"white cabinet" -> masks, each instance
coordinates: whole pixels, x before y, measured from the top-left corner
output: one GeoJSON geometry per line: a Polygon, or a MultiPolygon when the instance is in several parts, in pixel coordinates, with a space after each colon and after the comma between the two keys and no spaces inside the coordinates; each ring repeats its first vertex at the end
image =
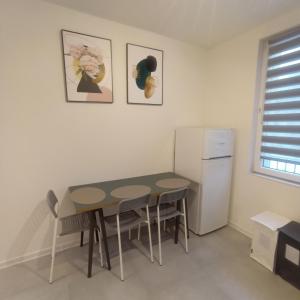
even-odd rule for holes
{"type": "Polygon", "coordinates": [[[290,222],[290,220],[284,217],[278,215],[274,213],[266,211],[251,218],[254,223],[251,250],[250,257],[254,259],[268,269],[273,272],[275,255],[277,245],[278,235],[278,229],[283,226],[290,222]]]}

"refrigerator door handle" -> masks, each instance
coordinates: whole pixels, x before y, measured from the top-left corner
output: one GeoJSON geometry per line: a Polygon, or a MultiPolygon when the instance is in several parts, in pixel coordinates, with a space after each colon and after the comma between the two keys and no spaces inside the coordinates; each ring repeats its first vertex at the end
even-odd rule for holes
{"type": "Polygon", "coordinates": [[[219,159],[230,158],[233,156],[229,156],[228,154],[228,156],[214,157],[201,159],[204,160],[210,160],[219,159]]]}

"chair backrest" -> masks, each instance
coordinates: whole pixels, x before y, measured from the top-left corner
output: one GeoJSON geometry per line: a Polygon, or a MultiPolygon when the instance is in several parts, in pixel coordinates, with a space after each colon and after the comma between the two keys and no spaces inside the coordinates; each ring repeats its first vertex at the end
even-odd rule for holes
{"type": "Polygon", "coordinates": [[[58,202],[57,198],[52,190],[49,190],[47,194],[47,203],[51,212],[56,219],[58,216],[56,210],[56,208],[55,208],[58,203],[58,202]]]}
{"type": "Polygon", "coordinates": [[[121,200],[118,205],[118,213],[120,213],[132,210],[139,209],[146,207],[149,204],[150,200],[150,194],[146,194],[146,195],[140,197],[128,199],[121,200]]]}
{"type": "Polygon", "coordinates": [[[165,192],[161,194],[160,195],[158,201],[158,205],[165,203],[178,202],[176,201],[181,200],[187,197],[188,189],[189,188],[181,188],[183,189],[178,189],[170,191],[165,192]]]}

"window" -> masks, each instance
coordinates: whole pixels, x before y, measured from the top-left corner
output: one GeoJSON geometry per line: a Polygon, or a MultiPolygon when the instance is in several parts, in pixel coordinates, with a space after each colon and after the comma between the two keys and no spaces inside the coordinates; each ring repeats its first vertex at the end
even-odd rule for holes
{"type": "Polygon", "coordinates": [[[260,173],[293,182],[300,183],[300,26],[288,31],[261,41],[260,47],[259,64],[259,71],[257,81],[257,106],[255,111],[256,131],[254,158],[254,172],[260,173]]]}

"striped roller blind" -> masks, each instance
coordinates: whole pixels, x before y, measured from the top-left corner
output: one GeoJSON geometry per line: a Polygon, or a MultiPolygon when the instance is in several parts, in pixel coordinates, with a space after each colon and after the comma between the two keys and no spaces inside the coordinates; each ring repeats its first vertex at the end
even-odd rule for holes
{"type": "MultiPolygon", "coordinates": [[[[268,40],[268,52],[264,100],[262,137],[261,150],[261,157],[263,164],[265,160],[268,162],[273,161],[286,163],[294,165],[294,169],[300,165],[300,27],[299,27],[281,36],[268,40]]],[[[299,173],[295,171],[291,173],[299,173]]]]}

